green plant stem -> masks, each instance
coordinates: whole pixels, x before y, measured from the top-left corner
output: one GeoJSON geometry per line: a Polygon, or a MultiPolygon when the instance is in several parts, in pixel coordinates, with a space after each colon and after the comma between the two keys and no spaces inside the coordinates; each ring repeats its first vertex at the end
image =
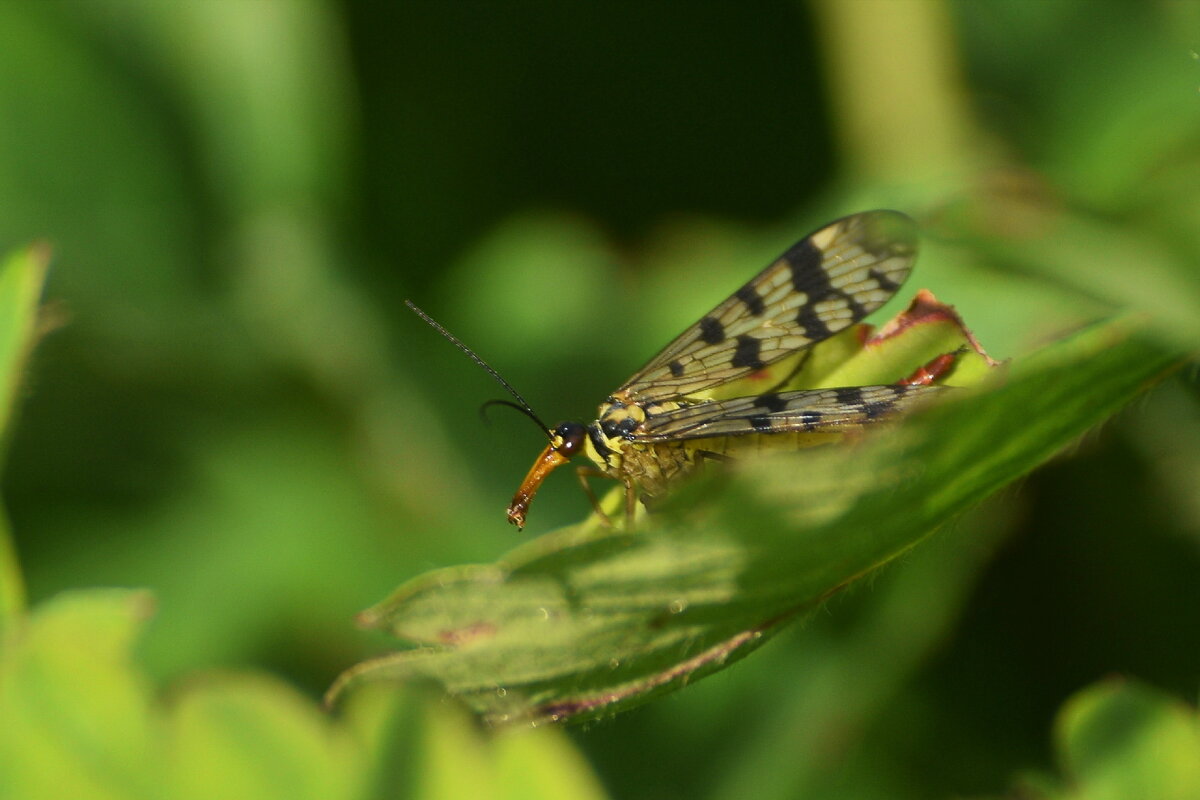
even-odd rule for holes
{"type": "Polygon", "coordinates": [[[960,173],[969,167],[979,136],[967,106],[948,6],[936,0],[895,0],[891,2],[846,2],[842,0],[818,0],[812,4],[823,47],[835,131],[849,173],[860,179],[868,177],[886,182],[929,181],[960,173]]]}

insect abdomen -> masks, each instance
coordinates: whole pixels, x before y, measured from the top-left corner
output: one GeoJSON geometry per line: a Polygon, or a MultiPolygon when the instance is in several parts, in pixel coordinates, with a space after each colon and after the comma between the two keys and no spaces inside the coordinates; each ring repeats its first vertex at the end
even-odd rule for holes
{"type": "Polygon", "coordinates": [[[845,434],[824,432],[791,432],[734,436],[725,436],[635,445],[624,448],[619,478],[623,480],[632,480],[646,496],[653,498],[665,494],[679,482],[710,460],[736,459],[765,453],[792,451],[833,441],[845,434]]]}

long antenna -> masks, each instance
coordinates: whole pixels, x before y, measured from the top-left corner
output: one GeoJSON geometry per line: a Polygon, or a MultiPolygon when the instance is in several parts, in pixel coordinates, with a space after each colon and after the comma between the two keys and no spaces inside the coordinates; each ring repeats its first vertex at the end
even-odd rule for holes
{"type": "MultiPolygon", "coordinates": [[[[549,428],[535,413],[519,392],[492,367],[472,350],[407,298],[404,303],[421,318],[486,371],[512,395],[519,402],[519,408],[539,425],[549,435],[549,428]]],[[[496,403],[509,404],[505,401],[490,401],[496,403]]]]}

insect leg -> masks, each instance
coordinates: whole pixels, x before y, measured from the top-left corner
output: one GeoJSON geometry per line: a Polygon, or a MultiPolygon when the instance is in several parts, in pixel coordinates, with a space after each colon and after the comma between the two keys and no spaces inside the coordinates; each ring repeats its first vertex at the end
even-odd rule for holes
{"type": "Polygon", "coordinates": [[[626,524],[625,531],[631,530],[634,523],[636,509],[637,493],[634,484],[631,480],[625,480],[626,496],[626,524]]]}
{"type": "Polygon", "coordinates": [[[576,473],[582,488],[598,518],[605,527],[612,527],[612,521],[599,502],[588,481],[588,477],[603,477],[612,479],[608,474],[589,466],[577,466],[576,473]]]}

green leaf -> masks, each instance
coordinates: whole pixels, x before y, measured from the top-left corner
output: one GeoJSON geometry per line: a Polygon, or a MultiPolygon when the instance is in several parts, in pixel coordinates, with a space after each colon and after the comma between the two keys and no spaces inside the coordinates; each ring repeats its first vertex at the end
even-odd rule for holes
{"type": "Polygon", "coordinates": [[[200,800],[216,796],[321,800],[352,797],[355,753],[341,731],[333,730],[309,700],[276,679],[265,676],[210,676],[184,694],[170,711],[171,751],[167,778],[180,800],[200,800]]]}
{"type": "Polygon", "coordinates": [[[34,245],[11,255],[0,267],[0,394],[0,430],[6,437],[24,365],[34,342],[38,303],[48,266],[50,253],[46,245],[34,245]]]}
{"type": "Polygon", "coordinates": [[[150,711],[150,688],[129,667],[128,651],[150,609],[150,597],[144,592],[116,590],[62,595],[38,609],[20,629],[8,632],[0,654],[0,785],[14,798],[86,797],[96,799],[154,796],[161,782],[164,748],[162,723],[150,711]]]}
{"type": "MultiPolygon", "coordinates": [[[[9,256],[0,267],[0,447],[7,443],[23,367],[35,340],[37,308],[49,260],[49,248],[43,245],[35,245],[9,256]]],[[[0,508],[0,637],[4,634],[24,605],[24,587],[6,516],[0,508]]]]}
{"type": "Polygon", "coordinates": [[[1182,348],[1195,348],[1200,341],[1200,285],[1194,265],[1196,256],[1166,237],[1147,228],[1096,217],[1049,203],[1041,198],[986,196],[982,202],[954,204],[934,233],[952,241],[964,242],[995,264],[1071,288],[1078,297],[1092,298],[1115,310],[1143,312],[1147,324],[1164,340],[1182,348]]]}
{"type": "Polygon", "coordinates": [[[1014,364],[1008,382],[985,392],[968,391],[853,446],[818,448],[742,463],[735,469],[684,485],[643,530],[628,533],[585,524],[553,533],[518,548],[496,565],[453,567],[418,577],[360,617],[365,626],[386,630],[419,646],[352,668],[330,689],[330,700],[362,681],[433,678],[493,723],[593,718],[629,708],[720,669],[764,643],[784,623],[818,606],[825,598],[901,554],[953,516],[1032,469],[1111,414],[1168,370],[1178,358],[1141,338],[1133,324],[1123,321],[1096,326],[1014,364]]]}
{"type": "Polygon", "coordinates": [[[1197,710],[1157,690],[1135,682],[1112,679],[1087,688],[1070,699],[1058,717],[1055,736],[1060,763],[1068,781],[1063,791],[1045,790],[1031,796],[1075,800],[1124,800],[1128,798],[1154,798],[1158,800],[1189,800],[1200,796],[1200,717],[1197,710]]]}
{"type": "Polygon", "coordinates": [[[100,590],[64,594],[44,604],[0,644],[0,796],[32,800],[77,797],[93,800],[160,797],[349,800],[362,797],[601,798],[604,793],[561,731],[547,730],[518,742],[494,739],[481,732],[465,712],[416,687],[359,693],[339,721],[330,718],[310,699],[276,678],[264,675],[207,674],[192,678],[163,704],[130,655],[153,605],[146,591],[100,590]]]}
{"type": "Polygon", "coordinates": [[[360,773],[360,796],[384,798],[477,798],[481,800],[576,798],[580,800],[599,800],[606,796],[586,762],[561,729],[546,728],[531,734],[493,736],[481,731],[474,718],[462,708],[446,702],[440,691],[430,692],[428,686],[404,686],[375,684],[349,698],[345,706],[346,729],[367,755],[360,773]]]}

